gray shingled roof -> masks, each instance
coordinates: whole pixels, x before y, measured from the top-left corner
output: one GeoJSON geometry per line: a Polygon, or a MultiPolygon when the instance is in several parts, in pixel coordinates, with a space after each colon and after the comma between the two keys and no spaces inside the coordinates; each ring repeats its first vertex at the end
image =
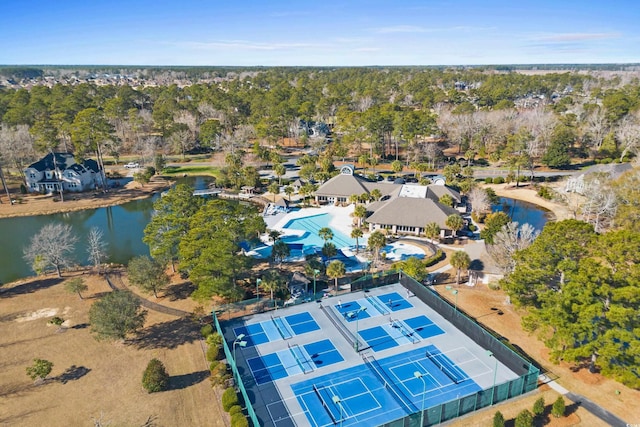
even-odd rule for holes
{"type": "Polygon", "coordinates": [[[315,193],[316,195],[323,196],[335,196],[348,197],[353,194],[357,194],[358,195],[369,192],[365,186],[363,185],[364,179],[350,175],[344,175],[340,174],[330,179],[319,188],[315,193]]]}
{"type": "Polygon", "coordinates": [[[461,196],[459,192],[454,190],[449,187],[441,185],[428,185],[427,197],[437,202],[443,195],[448,194],[458,203],[462,202],[461,201],[461,196]]]}
{"type": "Polygon", "coordinates": [[[430,199],[399,197],[388,202],[369,217],[366,221],[373,224],[396,225],[401,226],[422,227],[431,222],[436,222],[442,229],[448,229],[445,223],[448,216],[452,214],[459,214],[455,209],[447,207],[430,199]]]}

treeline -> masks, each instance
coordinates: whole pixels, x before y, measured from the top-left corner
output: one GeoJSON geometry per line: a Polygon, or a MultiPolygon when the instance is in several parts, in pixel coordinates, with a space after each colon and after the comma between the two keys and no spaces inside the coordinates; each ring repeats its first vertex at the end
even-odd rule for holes
{"type": "Polygon", "coordinates": [[[446,148],[455,148],[461,156],[505,161],[526,169],[540,163],[553,167],[567,167],[573,157],[625,158],[635,154],[639,142],[633,136],[638,129],[637,111],[640,104],[640,87],[637,81],[625,81],[620,77],[605,79],[579,73],[555,73],[532,75],[476,69],[405,68],[282,68],[227,70],[224,78],[214,83],[196,83],[181,87],[175,84],[141,87],[92,84],[37,86],[27,89],[0,89],[0,151],[2,165],[20,169],[43,153],[52,150],[74,151],[80,157],[87,154],[119,156],[132,153],[150,162],[155,153],[185,154],[194,150],[247,151],[257,140],[276,147],[287,137],[323,152],[329,141],[333,158],[367,155],[370,163],[400,158],[408,164],[434,166],[446,148]],[[316,124],[325,125],[322,131],[311,131],[316,124]]]}

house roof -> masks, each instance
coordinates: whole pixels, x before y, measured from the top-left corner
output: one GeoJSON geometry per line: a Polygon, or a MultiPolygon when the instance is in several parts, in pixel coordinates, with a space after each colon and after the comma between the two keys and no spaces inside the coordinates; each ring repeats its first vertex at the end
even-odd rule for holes
{"type": "Polygon", "coordinates": [[[428,198],[424,199],[418,198],[398,197],[389,201],[374,212],[371,216],[367,218],[367,222],[374,224],[379,224],[418,227],[422,227],[431,222],[436,222],[442,229],[449,229],[446,225],[447,216],[458,213],[454,209],[436,202],[428,198]]]}
{"type": "Polygon", "coordinates": [[[461,196],[459,192],[448,187],[443,185],[437,185],[433,184],[427,186],[427,192],[426,197],[431,199],[437,202],[443,195],[448,194],[453,198],[453,200],[460,204],[461,200],[461,196]]]}
{"type": "Polygon", "coordinates": [[[367,193],[370,191],[362,184],[367,181],[357,176],[352,175],[340,174],[330,179],[321,186],[315,193],[316,195],[325,196],[335,196],[348,197],[353,194],[358,194],[367,193]]]}
{"type": "Polygon", "coordinates": [[[75,163],[74,155],[70,153],[49,153],[40,160],[36,162],[31,164],[28,168],[32,168],[37,170],[41,172],[47,170],[55,170],[57,165],[57,169],[63,171],[68,168],[75,163]]]}
{"type": "Polygon", "coordinates": [[[288,208],[289,204],[287,200],[283,198],[280,199],[275,202],[275,204],[276,206],[288,208]]]}

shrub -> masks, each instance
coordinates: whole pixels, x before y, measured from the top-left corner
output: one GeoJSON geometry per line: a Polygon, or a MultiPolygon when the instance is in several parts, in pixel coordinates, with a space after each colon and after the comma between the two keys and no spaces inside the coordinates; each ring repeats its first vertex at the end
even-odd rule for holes
{"type": "Polygon", "coordinates": [[[200,331],[203,338],[207,339],[206,338],[213,333],[213,327],[211,324],[207,324],[203,326],[200,331]]]}
{"type": "Polygon", "coordinates": [[[238,413],[241,414],[242,414],[242,407],[239,405],[234,405],[234,406],[230,408],[229,413],[230,416],[232,416],[238,413]]]}
{"type": "Polygon", "coordinates": [[[533,427],[533,416],[530,411],[525,409],[519,413],[515,419],[515,427],[533,427]]]}
{"type": "Polygon", "coordinates": [[[505,420],[503,414],[499,411],[498,411],[494,414],[493,421],[493,427],[504,427],[505,423],[505,420]]]}
{"type": "Polygon", "coordinates": [[[538,189],[537,194],[542,198],[548,200],[552,200],[553,196],[552,192],[549,187],[545,186],[540,186],[538,189]]]}
{"type": "Polygon", "coordinates": [[[554,403],[553,402],[551,413],[554,417],[559,418],[563,416],[564,416],[566,408],[564,398],[560,395],[554,403]]]}
{"type": "Polygon", "coordinates": [[[225,412],[229,412],[232,407],[239,404],[238,398],[235,390],[233,387],[229,387],[223,392],[222,399],[222,405],[225,412]]]}
{"type": "Polygon", "coordinates": [[[438,249],[434,255],[424,261],[425,267],[429,267],[435,264],[436,264],[443,259],[444,259],[445,255],[445,254],[442,250],[438,249]]]}
{"type": "Polygon", "coordinates": [[[212,362],[218,360],[220,352],[219,349],[220,348],[216,345],[210,345],[207,350],[206,357],[207,361],[212,362]]]}
{"type": "Polygon", "coordinates": [[[487,184],[492,184],[493,182],[493,178],[491,177],[486,177],[484,181],[487,184]]]}
{"type": "Polygon", "coordinates": [[[505,180],[503,177],[499,176],[494,178],[493,181],[494,184],[502,184],[506,181],[505,180]]]}
{"type": "Polygon", "coordinates": [[[221,346],[222,344],[222,337],[216,332],[215,332],[206,337],[206,343],[211,346],[212,345],[221,346]]]}
{"type": "Polygon", "coordinates": [[[247,418],[241,413],[237,414],[234,414],[231,418],[231,426],[234,427],[247,427],[249,426],[247,418]]]}
{"type": "Polygon", "coordinates": [[[477,228],[474,224],[469,224],[468,228],[470,232],[471,231],[474,232],[478,229],[477,228]]]}
{"type": "Polygon", "coordinates": [[[150,393],[166,390],[169,380],[169,376],[163,364],[160,360],[153,358],[148,364],[144,372],[142,380],[142,384],[145,390],[150,393]]]}
{"type": "Polygon", "coordinates": [[[544,399],[545,398],[541,397],[540,398],[536,400],[533,406],[532,412],[533,412],[534,417],[539,417],[543,415],[545,410],[545,404],[544,399]]]}

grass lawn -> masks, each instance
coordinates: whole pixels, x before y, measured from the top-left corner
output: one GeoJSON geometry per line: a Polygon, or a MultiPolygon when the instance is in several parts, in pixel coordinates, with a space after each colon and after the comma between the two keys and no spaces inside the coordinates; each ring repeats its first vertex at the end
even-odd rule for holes
{"type": "Polygon", "coordinates": [[[49,426],[94,425],[94,420],[100,420],[102,425],[121,426],[142,426],[148,419],[158,426],[223,426],[226,415],[221,409],[220,400],[221,391],[212,389],[209,379],[208,367],[200,341],[199,326],[188,319],[177,319],[171,316],[150,311],[144,328],[141,333],[124,343],[97,342],[92,336],[88,322],[89,307],[103,294],[110,291],[103,278],[84,274],[89,289],[84,294],[84,300],[65,292],[63,280],[50,276],[26,280],[3,286],[0,290],[0,303],[2,307],[0,318],[0,348],[2,352],[0,363],[0,425],[23,426],[45,425],[49,426]],[[151,358],[158,358],[164,363],[170,376],[170,390],[149,395],[141,386],[142,372],[151,358]],[[24,371],[34,358],[44,358],[54,363],[53,371],[42,385],[35,385],[24,371]],[[52,316],[59,316],[66,320],[63,330],[48,323],[52,316]]]}
{"type": "Polygon", "coordinates": [[[176,167],[172,166],[166,168],[162,171],[162,175],[168,177],[177,176],[181,176],[185,174],[190,175],[201,175],[212,176],[218,178],[220,170],[218,167],[206,166],[184,166],[176,167]]]}

